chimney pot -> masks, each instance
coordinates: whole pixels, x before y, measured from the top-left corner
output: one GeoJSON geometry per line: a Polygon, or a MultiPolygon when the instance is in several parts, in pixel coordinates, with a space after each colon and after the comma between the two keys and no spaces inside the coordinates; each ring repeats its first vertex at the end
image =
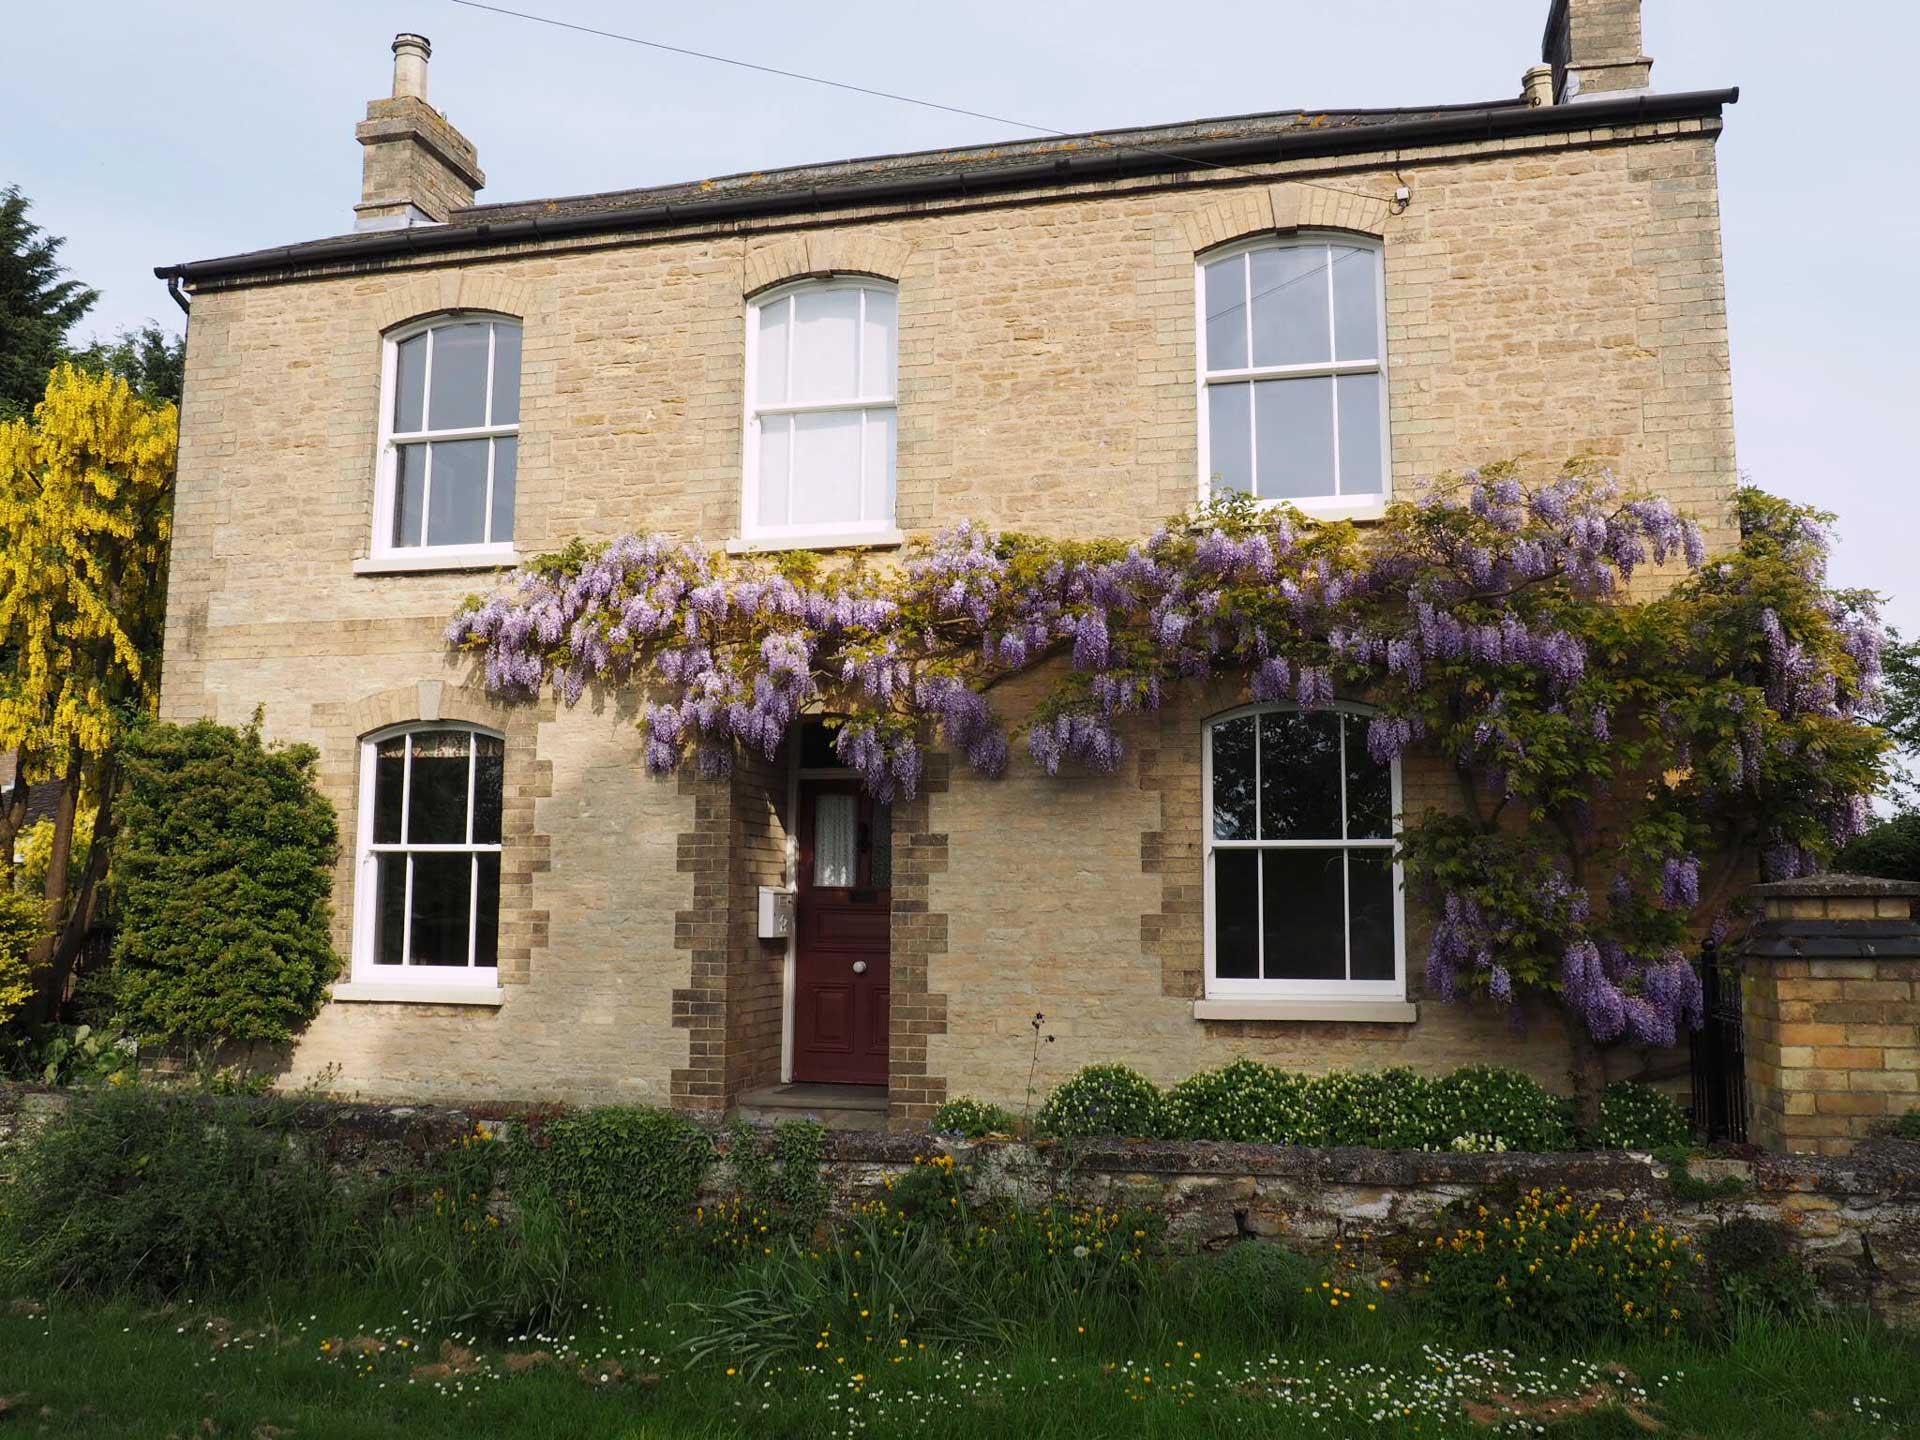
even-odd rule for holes
{"type": "Polygon", "coordinates": [[[428,63],[431,53],[430,41],[422,35],[404,32],[395,36],[391,46],[394,56],[394,67],[392,89],[392,98],[410,97],[425,101],[428,96],[428,63]]]}
{"type": "Polygon", "coordinates": [[[1525,71],[1523,77],[1523,96],[1531,106],[1545,106],[1554,104],[1553,66],[1546,64],[1536,64],[1525,71]]]}

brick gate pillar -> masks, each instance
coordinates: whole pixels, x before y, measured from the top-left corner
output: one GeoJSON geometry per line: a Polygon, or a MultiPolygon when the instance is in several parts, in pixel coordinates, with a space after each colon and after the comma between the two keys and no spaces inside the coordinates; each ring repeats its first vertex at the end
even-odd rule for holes
{"type": "Polygon", "coordinates": [[[1745,1046],[1752,1140],[1768,1148],[1805,1153],[1845,1154],[1878,1123],[1920,1106],[1920,923],[1914,919],[1920,884],[1846,875],[1824,875],[1758,885],[1752,891],[1764,911],[1743,949],[1745,1046]]]}

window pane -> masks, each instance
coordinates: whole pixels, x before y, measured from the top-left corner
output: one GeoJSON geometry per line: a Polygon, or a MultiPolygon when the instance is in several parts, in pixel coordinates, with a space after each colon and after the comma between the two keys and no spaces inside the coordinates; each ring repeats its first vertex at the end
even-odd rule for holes
{"type": "Polygon", "coordinates": [[[861,364],[860,394],[864,397],[894,395],[896,368],[896,297],[892,291],[875,289],[865,291],[865,315],[861,364]]]}
{"type": "Polygon", "coordinates": [[[1242,255],[1208,265],[1205,270],[1206,368],[1210,370],[1239,369],[1247,366],[1245,291],[1246,256],[1242,255]]]}
{"type": "Polygon", "coordinates": [[[1336,358],[1342,360],[1379,359],[1380,312],[1376,282],[1378,264],[1377,251],[1337,246],[1333,248],[1333,294],[1336,358]]]}
{"type": "Polygon", "coordinates": [[[859,291],[852,289],[826,289],[800,292],[793,296],[795,333],[792,350],[791,401],[802,402],[854,398],[858,381],[856,356],[859,316],[859,291]]]}
{"type": "Polygon", "coordinates": [[[398,446],[396,463],[395,502],[392,544],[396,547],[416,546],[423,543],[423,533],[427,451],[426,444],[398,446]]]}
{"type": "Polygon", "coordinates": [[[792,417],[781,415],[763,418],[760,424],[760,449],[758,475],[758,522],[763,526],[783,526],[789,523],[790,464],[792,417]]]}
{"type": "Polygon", "coordinates": [[[801,414],[793,417],[790,523],[798,526],[858,521],[860,509],[862,413],[857,411],[801,414]]]}
{"type": "Polygon", "coordinates": [[[1367,721],[1356,717],[1346,717],[1347,817],[1347,838],[1386,838],[1392,835],[1392,794],[1390,766],[1375,761],[1368,752],[1366,741],[1367,721]]]}
{"type": "Polygon", "coordinates": [[[1215,724],[1212,728],[1212,778],[1213,834],[1216,839],[1246,840],[1255,839],[1255,717],[1247,716],[1215,724]]]}
{"type": "Polygon", "coordinates": [[[411,964],[467,966],[474,856],[467,853],[417,853],[411,856],[413,867],[413,888],[411,914],[411,964]]]}
{"type": "Polygon", "coordinates": [[[387,853],[377,856],[375,863],[375,932],[373,952],[375,964],[396,965],[402,963],[404,933],[405,895],[407,855],[387,853]]]}
{"type": "Polygon", "coordinates": [[[514,531],[514,510],[517,481],[517,437],[507,436],[493,440],[493,479],[488,538],[492,543],[505,543],[512,539],[514,531]]]}
{"type": "Polygon", "coordinates": [[[1209,386],[1206,393],[1209,412],[1209,466],[1212,489],[1217,493],[1232,491],[1245,492],[1252,490],[1252,422],[1250,410],[1252,385],[1243,383],[1209,386]]]}
{"type": "Polygon", "coordinates": [[[1331,495],[1335,493],[1331,377],[1259,382],[1254,386],[1258,443],[1258,496],[1264,499],[1331,495]]]}
{"type": "Polygon", "coordinates": [[[1382,378],[1379,374],[1343,375],[1337,378],[1339,413],[1339,494],[1364,494],[1384,493],[1381,450],[1380,393],[1382,378]]]}
{"type": "Polygon", "coordinates": [[[397,432],[411,432],[421,430],[425,388],[426,353],[430,338],[423,332],[399,343],[396,348],[395,402],[393,428],[397,432]]]}
{"type": "Polygon", "coordinates": [[[409,737],[413,750],[407,821],[407,842],[414,844],[458,844],[467,842],[467,801],[469,777],[469,733],[462,731],[417,732],[409,737]]]}
{"type": "Polygon", "coordinates": [[[1285,849],[1260,851],[1264,870],[1264,974],[1266,979],[1339,980],[1346,976],[1342,850],[1285,849]]]}
{"type": "Polygon", "coordinates": [[[857,798],[848,793],[822,793],[815,797],[814,870],[813,884],[817,887],[846,887],[855,884],[857,798]]]}
{"type": "Polygon", "coordinates": [[[479,844],[497,844],[501,842],[504,759],[504,743],[498,737],[475,734],[472,738],[475,755],[473,842],[479,844]]]}
{"type": "Polygon", "coordinates": [[[1391,852],[1358,850],[1348,852],[1351,917],[1351,978],[1355,980],[1392,980],[1395,974],[1394,906],[1391,852]]]}
{"type": "Polygon", "coordinates": [[[1252,363],[1258,366],[1323,362],[1330,358],[1329,303],[1327,288],[1327,250],[1322,245],[1258,250],[1251,253],[1252,363]]]}
{"type": "Polygon", "coordinates": [[[1222,850],[1214,852],[1214,898],[1215,976],[1224,979],[1254,979],[1259,977],[1258,870],[1259,852],[1251,850],[1222,850]]]}
{"type": "Polygon", "coordinates": [[[1341,715],[1277,711],[1260,715],[1260,822],[1262,839],[1341,839],[1339,730],[1341,715]]]}
{"type": "Polygon", "coordinates": [[[372,835],[373,843],[380,844],[398,843],[401,838],[401,820],[404,785],[404,756],[406,737],[396,736],[379,742],[375,749],[375,766],[372,835]]]}
{"type": "Polygon", "coordinates": [[[447,324],[432,331],[433,345],[429,424],[433,430],[478,426],[484,424],[490,324],[482,323],[447,324]]]}
{"type": "Polygon", "coordinates": [[[757,404],[783,404],[787,398],[786,382],[788,333],[791,298],[787,297],[761,306],[758,312],[758,348],[756,358],[756,374],[757,404]]]}
{"type": "Polygon", "coordinates": [[[501,864],[501,856],[489,853],[476,855],[479,888],[475,906],[474,962],[475,966],[496,967],[498,962],[498,930],[501,864]]]}
{"type": "Polygon", "coordinates": [[[489,441],[482,439],[433,444],[425,543],[432,545],[472,544],[483,541],[487,509],[486,485],[489,441]]]}
{"type": "Polygon", "coordinates": [[[522,334],[519,326],[497,323],[493,326],[494,349],[491,423],[495,425],[517,424],[519,419],[519,402],[522,334]]]}
{"type": "Polygon", "coordinates": [[[891,519],[895,444],[895,413],[892,409],[864,411],[863,490],[861,519],[865,522],[891,519]]]}

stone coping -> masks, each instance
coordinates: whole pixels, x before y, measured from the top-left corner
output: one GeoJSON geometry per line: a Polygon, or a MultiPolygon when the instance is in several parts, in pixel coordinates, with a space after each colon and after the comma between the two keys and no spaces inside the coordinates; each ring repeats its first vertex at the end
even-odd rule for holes
{"type": "Polygon", "coordinates": [[[1840,873],[1829,873],[1787,880],[1762,883],[1750,887],[1750,893],[1762,899],[1801,896],[1920,897],[1920,883],[1840,873]]]}

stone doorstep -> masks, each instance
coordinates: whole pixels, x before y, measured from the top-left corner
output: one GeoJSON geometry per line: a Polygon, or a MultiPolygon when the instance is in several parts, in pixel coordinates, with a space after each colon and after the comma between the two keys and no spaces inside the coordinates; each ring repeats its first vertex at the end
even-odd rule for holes
{"type": "Polygon", "coordinates": [[[885,1086],[803,1083],[771,1086],[742,1093],[731,1116],[763,1125],[796,1119],[812,1119],[835,1131],[883,1131],[887,1125],[888,1094],[885,1086]]]}

